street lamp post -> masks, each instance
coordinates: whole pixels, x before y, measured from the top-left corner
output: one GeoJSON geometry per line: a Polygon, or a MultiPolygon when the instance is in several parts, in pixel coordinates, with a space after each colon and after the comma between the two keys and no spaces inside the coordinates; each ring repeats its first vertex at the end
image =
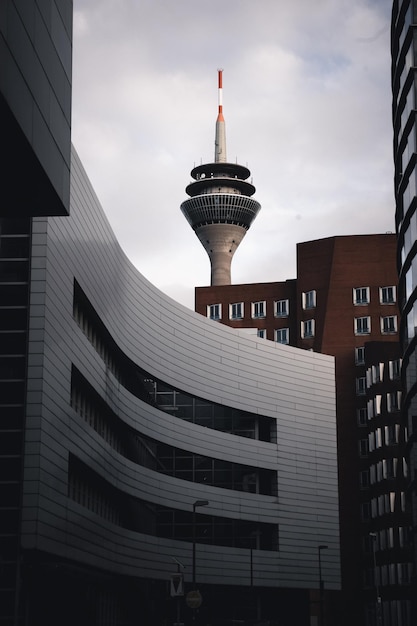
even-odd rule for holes
{"type": "Polygon", "coordinates": [[[321,559],[321,551],[329,548],[327,545],[318,545],[318,552],[319,574],[319,600],[320,622],[320,626],[323,626],[324,621],[323,618],[324,611],[323,610],[324,588],[324,582],[322,578],[321,559]]]}
{"type": "Polygon", "coordinates": [[[210,503],[206,500],[198,500],[193,503],[192,531],[193,546],[192,559],[192,571],[193,591],[196,587],[196,508],[208,505],[210,503]]]}
{"type": "Polygon", "coordinates": [[[261,535],[261,531],[259,530],[254,530],[254,531],[250,533],[250,585],[252,588],[254,583],[253,560],[253,548],[258,549],[258,545],[259,539],[261,535]]]}
{"type": "Polygon", "coordinates": [[[253,552],[254,548],[259,550],[259,544],[261,535],[261,531],[259,529],[253,531],[250,535],[250,585],[252,592],[253,597],[256,611],[256,617],[257,621],[260,621],[260,613],[261,609],[259,601],[259,596],[258,592],[254,588],[254,575],[253,552]]]}
{"type": "MultiPolygon", "coordinates": [[[[185,569],[185,566],[175,557],[171,557],[174,562],[176,563],[177,567],[177,575],[179,579],[181,576],[181,582],[178,583],[182,585],[183,579],[183,577],[180,571],[185,569]]],[[[180,617],[181,605],[181,595],[178,593],[176,600],[177,600],[177,605],[176,624],[173,625],[175,626],[179,626],[181,623],[180,617]]]]}

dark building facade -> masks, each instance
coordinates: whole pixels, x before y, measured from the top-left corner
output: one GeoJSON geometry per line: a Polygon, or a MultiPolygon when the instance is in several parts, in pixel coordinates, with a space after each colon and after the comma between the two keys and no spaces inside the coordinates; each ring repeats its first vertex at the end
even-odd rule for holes
{"type": "Polygon", "coordinates": [[[336,366],[336,390],[342,579],[344,606],[342,623],[375,624],[380,611],[386,625],[409,624],[410,605],[411,558],[408,535],[409,519],[405,507],[407,468],[404,462],[406,430],[400,414],[400,379],[399,316],[397,297],[396,236],[392,234],[337,237],[297,244],[297,279],[281,282],[196,288],[196,311],[230,326],[250,329],[260,337],[273,341],[335,356],[336,366]]]}
{"type": "Polygon", "coordinates": [[[18,0],[3,0],[0,5],[0,123],[2,166],[2,197],[0,215],[12,217],[34,215],[65,215],[69,213],[70,191],[72,44],[72,0],[47,0],[23,2],[18,0]]]}
{"type": "Polygon", "coordinates": [[[23,471],[25,443],[29,308],[30,292],[32,215],[68,215],[70,198],[72,32],[72,2],[51,0],[27,2],[5,0],[0,3],[0,143],[1,160],[0,247],[0,508],[0,620],[2,624],[19,624],[22,615],[21,602],[22,549],[21,542],[23,471]]]}
{"type": "Polygon", "coordinates": [[[208,321],[160,293],[129,262],[115,238],[75,150],[69,145],[71,1],[29,2],[8,1],[0,3],[2,124],[7,125],[7,144],[0,148],[15,150],[7,176],[21,185],[15,195],[4,178],[0,237],[0,623],[15,626],[89,625],[106,626],[154,625],[177,622],[211,624],[266,621],[304,626],[322,616],[316,601],[322,573],[334,594],[340,589],[340,570],[334,372],[333,357],[281,346],[208,321]],[[29,89],[21,100],[12,96],[20,75],[29,89]],[[319,568],[320,545],[328,545],[319,568]],[[24,128],[25,118],[32,120],[32,127],[24,128]]]}
{"type": "Polygon", "coordinates": [[[413,614],[413,624],[417,619],[417,543],[416,539],[417,519],[417,358],[416,350],[417,340],[416,326],[417,300],[417,228],[416,159],[416,100],[417,78],[416,74],[417,10],[417,3],[411,0],[393,1],[391,32],[393,144],[394,162],[395,167],[394,186],[396,205],[395,219],[398,238],[397,262],[399,271],[399,302],[402,316],[400,335],[402,352],[403,412],[408,434],[407,443],[407,459],[409,474],[408,502],[412,515],[412,530],[414,549],[413,595],[414,599],[413,614]]]}

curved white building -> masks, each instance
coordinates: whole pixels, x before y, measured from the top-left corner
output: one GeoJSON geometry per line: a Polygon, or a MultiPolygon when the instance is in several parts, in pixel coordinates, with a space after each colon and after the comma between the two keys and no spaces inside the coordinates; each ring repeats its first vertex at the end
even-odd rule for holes
{"type": "MultiPolygon", "coordinates": [[[[73,151],[70,217],[33,218],[30,239],[30,292],[22,534],[25,568],[23,585],[37,590],[28,596],[27,613],[44,622],[45,581],[60,585],[59,604],[81,612],[84,604],[74,600],[79,586],[90,586],[96,609],[115,615],[126,608],[124,594],[133,593],[146,623],[174,619],[178,604],[168,596],[168,584],[182,563],[186,593],[193,588],[193,530],[196,549],[195,582],[203,595],[200,618],[214,624],[221,619],[283,619],[291,614],[308,624],[310,591],[319,588],[318,545],[329,546],[321,556],[325,589],[339,589],[338,513],[335,428],[334,365],[331,357],[262,340],[213,322],[179,305],[152,286],[131,264],[117,243],[77,156],[73,151]],[[227,610],[216,601],[224,593],[228,598],[227,610]]],[[[181,622],[189,620],[193,611],[180,599],[181,622]]]]}

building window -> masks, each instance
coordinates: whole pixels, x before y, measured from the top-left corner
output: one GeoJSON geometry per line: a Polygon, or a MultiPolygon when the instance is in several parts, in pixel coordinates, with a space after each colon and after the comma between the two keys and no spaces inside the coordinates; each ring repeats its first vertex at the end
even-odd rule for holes
{"type": "Polygon", "coordinates": [[[360,472],[360,485],[361,489],[365,489],[369,487],[370,483],[370,475],[369,470],[364,470],[360,472]]]}
{"type": "Polygon", "coordinates": [[[252,305],[252,317],[255,318],[264,318],[266,315],[266,302],[264,301],[259,301],[257,302],[253,302],[252,305]]]}
{"type": "Polygon", "coordinates": [[[316,291],[314,290],[310,290],[312,291],[303,292],[302,297],[302,303],[303,309],[311,309],[316,307],[316,291]]]}
{"type": "Polygon", "coordinates": [[[368,436],[368,440],[369,452],[373,452],[375,449],[375,434],[374,432],[370,432],[368,436]]]}
{"type": "MultiPolygon", "coordinates": [[[[387,426],[385,426],[385,445],[389,446],[394,445],[398,443],[398,426],[400,425],[394,424],[390,424],[387,426]]],[[[391,461],[392,467],[391,476],[394,477],[395,472],[397,465],[398,459],[389,459],[391,460],[386,459],[387,466],[389,466],[389,461],[391,461]]]]}
{"type": "Polygon", "coordinates": [[[361,426],[366,426],[367,424],[367,417],[368,417],[367,413],[367,409],[366,407],[362,407],[362,408],[357,409],[357,417],[358,425],[361,426]]]}
{"type": "Polygon", "coordinates": [[[356,394],[359,395],[365,395],[366,393],[366,377],[358,377],[360,378],[356,378],[356,394]]]}
{"type": "Polygon", "coordinates": [[[391,380],[397,380],[400,378],[401,374],[401,361],[402,360],[399,359],[392,361],[389,362],[389,375],[391,380]]]}
{"type": "Polygon", "coordinates": [[[361,508],[361,516],[362,520],[369,520],[371,516],[370,505],[370,503],[368,502],[364,502],[360,504],[361,508]]]}
{"type": "Polygon", "coordinates": [[[395,316],[391,316],[381,317],[381,332],[384,334],[392,334],[397,332],[397,316],[393,315],[395,316]]]}
{"type": "Polygon", "coordinates": [[[301,330],[302,338],[310,338],[314,337],[315,331],[315,321],[314,319],[310,319],[303,322],[301,322],[301,330]]]}
{"type": "Polygon", "coordinates": [[[221,304],[212,304],[207,307],[207,317],[208,317],[213,320],[220,320],[221,318],[221,304]]]}
{"type": "Polygon", "coordinates": [[[369,448],[368,447],[368,439],[361,439],[359,442],[359,450],[360,456],[364,457],[368,455],[369,448]]]}
{"type": "Polygon", "coordinates": [[[396,287],[394,286],[388,286],[384,287],[380,287],[379,291],[380,295],[380,303],[383,304],[394,304],[396,301],[396,287]]]}
{"type": "Polygon", "coordinates": [[[363,317],[358,317],[354,319],[354,330],[356,335],[359,335],[370,334],[371,330],[371,321],[370,316],[367,316],[363,317]]]}
{"type": "Polygon", "coordinates": [[[243,302],[239,302],[237,303],[233,303],[229,305],[229,315],[230,319],[243,319],[244,315],[244,306],[243,302]]]}
{"type": "Polygon", "coordinates": [[[361,287],[359,288],[353,288],[353,303],[356,305],[365,305],[369,304],[370,300],[370,291],[369,287],[361,287]]]}
{"type": "Polygon", "coordinates": [[[277,343],[284,344],[288,344],[289,342],[289,329],[287,328],[283,328],[275,330],[275,340],[277,343]]]}
{"type": "Polygon", "coordinates": [[[289,301],[290,300],[286,299],[285,300],[281,300],[275,301],[275,316],[278,317],[287,317],[289,314],[289,301]]]}
{"type": "Polygon", "coordinates": [[[356,347],[355,350],[355,364],[358,365],[364,365],[365,363],[365,349],[362,345],[361,347],[356,347]]]}
{"type": "Polygon", "coordinates": [[[376,416],[381,414],[382,401],[382,397],[379,393],[378,395],[376,395],[373,401],[374,409],[374,415],[376,416]]]}
{"type": "Polygon", "coordinates": [[[264,329],[258,329],[257,332],[257,336],[260,338],[266,339],[266,330],[264,329]]]}
{"type": "Polygon", "coordinates": [[[390,412],[396,412],[400,410],[401,392],[397,391],[393,392],[391,392],[387,394],[387,411],[390,412]]]}
{"type": "Polygon", "coordinates": [[[371,384],[375,384],[379,383],[383,381],[384,367],[384,363],[381,363],[374,365],[367,371],[371,374],[370,378],[370,382],[371,384]]]}

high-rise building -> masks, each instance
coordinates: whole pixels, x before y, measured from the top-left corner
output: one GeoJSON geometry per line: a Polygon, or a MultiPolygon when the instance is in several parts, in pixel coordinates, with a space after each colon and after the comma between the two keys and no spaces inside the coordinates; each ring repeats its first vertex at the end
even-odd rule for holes
{"type": "MultiPolygon", "coordinates": [[[[33,94],[21,100],[9,97],[7,81],[0,84],[3,99],[2,120],[14,120],[8,131],[9,147],[23,149],[21,170],[14,161],[11,174],[25,191],[24,197],[3,186],[0,229],[0,623],[16,626],[89,625],[127,626],[190,622],[218,624],[266,620],[308,626],[321,616],[320,585],[336,593],[340,585],[334,365],[333,357],[274,344],[209,321],[161,294],[130,263],[119,246],[76,153],[71,147],[67,124],[55,126],[60,118],[52,92],[71,94],[66,65],[71,41],[72,3],[68,0],[29,3],[3,0],[0,11],[1,32],[6,44],[0,50],[0,73],[10,61],[11,70],[1,75],[15,78],[35,66],[33,94]],[[51,121],[41,142],[23,142],[20,122],[26,118],[40,122],[51,121]],[[55,185],[69,173],[70,190],[55,185]],[[45,75],[39,70],[36,49],[45,63],[45,75]],[[35,32],[35,45],[19,46],[35,32]],[[34,170],[23,167],[25,163],[38,163],[34,170]],[[51,95],[45,110],[43,96],[51,95]]],[[[64,97],[61,113],[70,105],[64,97]]]]}
{"type": "Polygon", "coordinates": [[[409,625],[412,563],[408,539],[409,516],[405,509],[407,467],[404,462],[406,432],[400,413],[401,386],[400,381],[399,313],[397,298],[396,240],[395,234],[334,237],[297,244],[297,278],[281,282],[195,288],[196,311],[212,319],[237,328],[246,328],[263,339],[335,356],[336,366],[336,412],[337,416],[342,586],[343,609],[339,623],[376,625],[379,613],[384,626],[409,625]]]}
{"type": "Polygon", "coordinates": [[[190,198],[181,204],[181,210],[207,252],[211,263],[211,285],[227,285],[231,283],[231,262],[235,252],[260,209],[260,204],[252,198],[256,188],[247,179],[251,176],[248,167],[227,162],[225,122],[223,116],[222,93],[222,70],[218,70],[218,88],[219,96],[218,115],[216,123],[214,162],[194,167],[190,174],[194,180],[187,186],[186,191],[190,198]]]}
{"type": "Polygon", "coordinates": [[[65,215],[69,212],[71,140],[72,25],[72,0],[59,1],[55,0],[22,3],[18,0],[5,0],[1,2],[0,21],[1,60],[0,67],[0,142],[2,186],[1,216],[15,217],[31,215],[65,215]]]}
{"type": "Polygon", "coordinates": [[[415,602],[413,609],[413,624],[417,619],[417,419],[417,278],[417,202],[416,183],[417,175],[416,152],[416,105],[417,77],[416,71],[417,59],[416,54],[417,32],[417,3],[411,0],[393,1],[391,30],[393,146],[395,170],[394,183],[396,206],[395,220],[398,237],[399,299],[401,314],[400,336],[402,349],[403,417],[408,434],[407,447],[407,458],[410,482],[408,491],[409,505],[413,516],[412,525],[412,537],[414,549],[413,595],[415,602]]]}

